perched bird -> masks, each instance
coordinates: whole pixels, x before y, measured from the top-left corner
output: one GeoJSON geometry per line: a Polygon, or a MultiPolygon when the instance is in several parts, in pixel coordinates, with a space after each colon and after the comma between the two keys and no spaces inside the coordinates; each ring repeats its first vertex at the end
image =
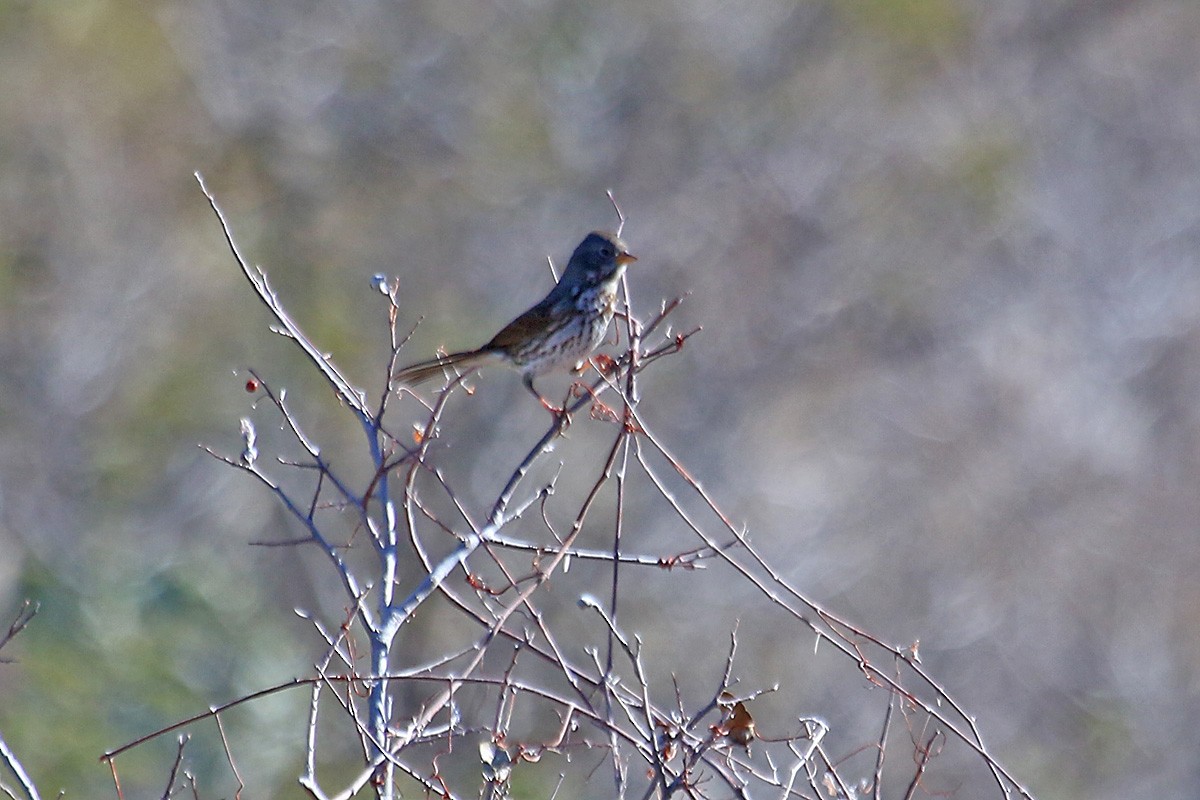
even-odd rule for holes
{"type": "Polygon", "coordinates": [[[609,232],[591,232],[575,249],[559,281],[546,297],[508,324],[488,342],[477,349],[453,353],[407,366],[395,375],[396,383],[413,385],[453,371],[464,372],[491,364],[505,364],[521,370],[524,384],[549,411],[558,412],[534,387],[534,378],[563,367],[578,367],[602,341],[614,312],[617,285],[628,264],[636,260],[619,237],[609,232]]]}

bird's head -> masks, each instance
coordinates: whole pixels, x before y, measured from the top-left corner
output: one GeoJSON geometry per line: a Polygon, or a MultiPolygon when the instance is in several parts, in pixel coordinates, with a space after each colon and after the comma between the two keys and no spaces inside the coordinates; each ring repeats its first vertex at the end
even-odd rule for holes
{"type": "Polygon", "coordinates": [[[563,275],[563,282],[567,281],[594,284],[617,280],[629,263],[638,260],[630,254],[624,242],[613,233],[597,231],[589,234],[576,248],[563,275]]]}

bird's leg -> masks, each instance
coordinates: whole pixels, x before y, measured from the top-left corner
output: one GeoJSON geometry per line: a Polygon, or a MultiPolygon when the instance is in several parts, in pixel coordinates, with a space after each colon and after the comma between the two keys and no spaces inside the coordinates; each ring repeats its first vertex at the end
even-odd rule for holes
{"type": "Polygon", "coordinates": [[[544,408],[557,418],[562,418],[564,426],[570,423],[570,417],[567,411],[565,402],[562,407],[556,407],[539,392],[533,384],[533,374],[525,374],[522,379],[523,383],[528,389],[538,400],[542,406],[544,408]]]}

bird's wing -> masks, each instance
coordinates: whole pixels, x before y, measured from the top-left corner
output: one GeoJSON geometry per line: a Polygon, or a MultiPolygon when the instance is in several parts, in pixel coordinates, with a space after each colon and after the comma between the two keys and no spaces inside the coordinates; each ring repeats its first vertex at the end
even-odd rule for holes
{"type": "Polygon", "coordinates": [[[501,330],[481,349],[486,350],[499,350],[510,351],[514,349],[521,349],[535,332],[547,330],[551,324],[553,319],[551,311],[553,304],[544,300],[512,321],[501,330]]]}

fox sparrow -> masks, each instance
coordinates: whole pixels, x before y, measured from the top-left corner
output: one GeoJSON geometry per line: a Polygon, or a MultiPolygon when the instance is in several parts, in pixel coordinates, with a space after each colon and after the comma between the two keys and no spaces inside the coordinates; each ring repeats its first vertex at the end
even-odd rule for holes
{"type": "Polygon", "coordinates": [[[548,410],[557,411],[536,389],[533,382],[537,376],[560,368],[578,366],[602,341],[614,312],[617,285],[627,265],[636,259],[614,233],[592,232],[578,245],[558,283],[545,298],[509,323],[487,343],[476,349],[453,353],[417,363],[400,370],[394,377],[399,384],[413,385],[445,374],[449,368],[462,373],[490,364],[505,364],[521,370],[524,384],[548,410]]]}

